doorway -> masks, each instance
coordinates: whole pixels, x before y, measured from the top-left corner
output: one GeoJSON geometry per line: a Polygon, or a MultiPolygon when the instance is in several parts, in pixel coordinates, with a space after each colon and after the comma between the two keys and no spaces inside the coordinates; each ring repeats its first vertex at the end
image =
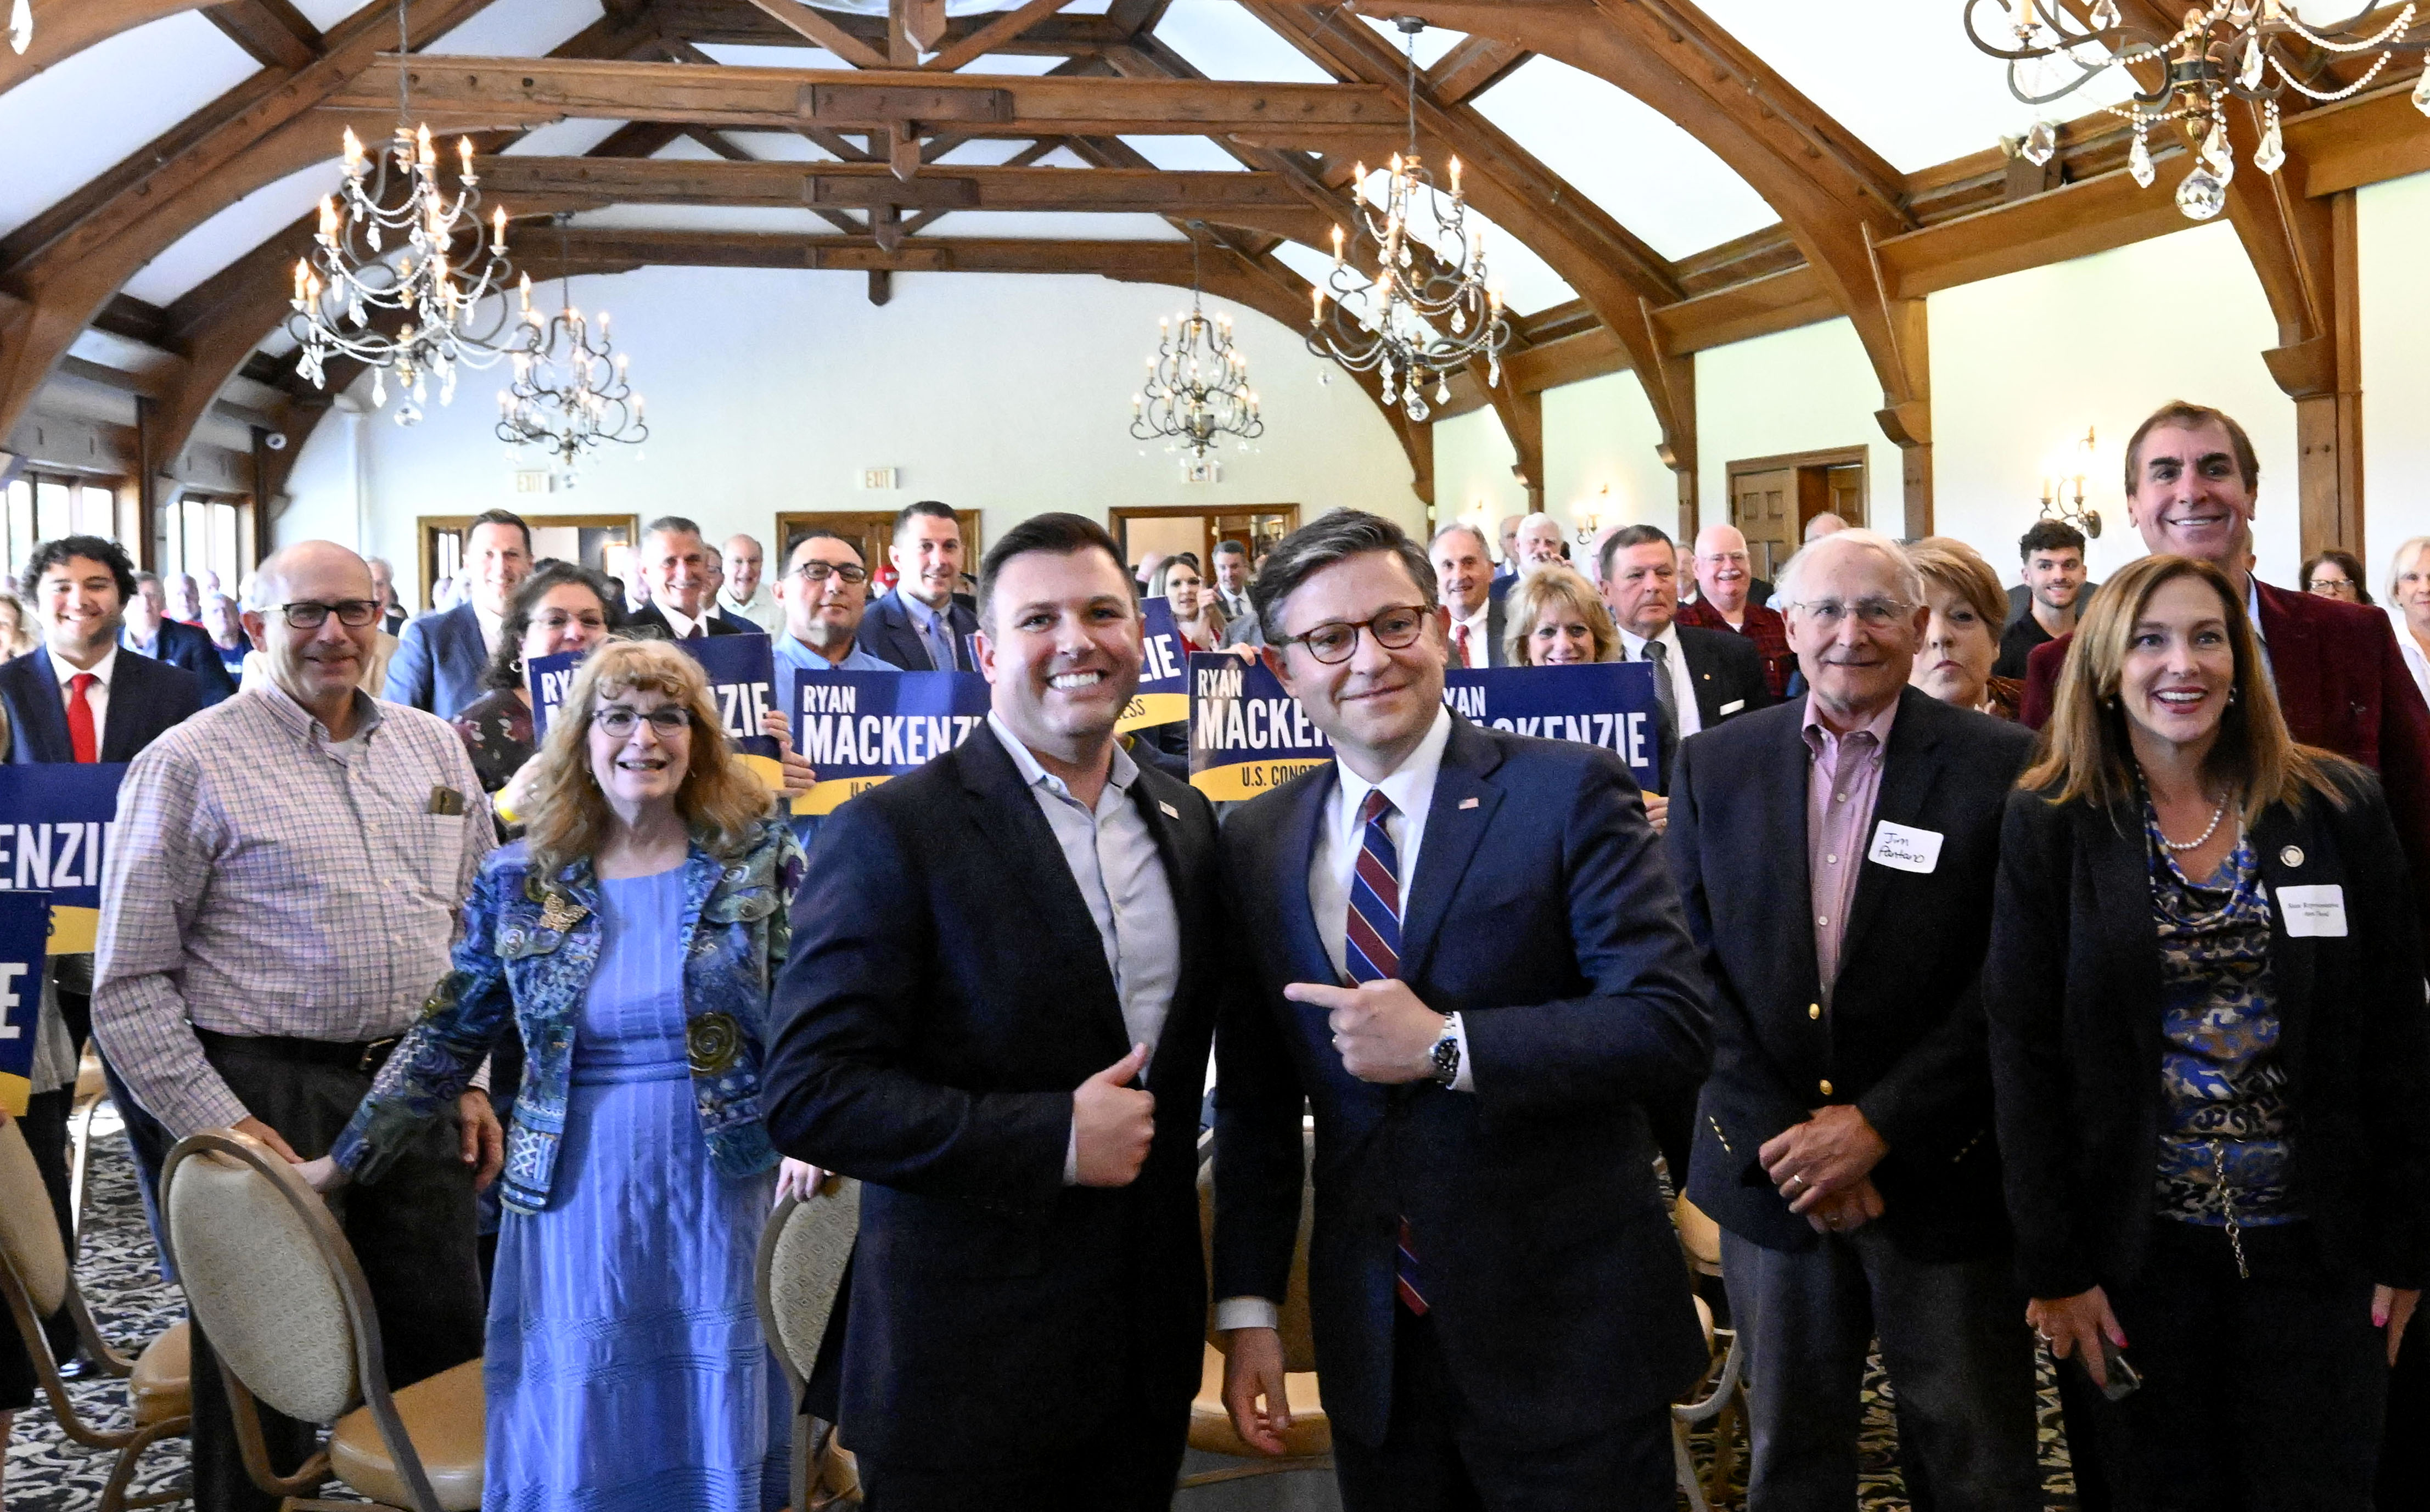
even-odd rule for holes
{"type": "Polygon", "coordinates": [[[1299,507],[1295,504],[1269,504],[1217,510],[1192,507],[1115,507],[1111,511],[1111,530],[1123,551],[1125,566],[1135,566],[1152,552],[1172,555],[1184,551],[1194,553],[1205,571],[1219,540],[1239,540],[1255,559],[1299,526],[1299,507]]]}
{"type": "Polygon", "coordinates": [[[1835,513],[1854,527],[1867,524],[1868,448],[1859,446],[1732,461],[1727,466],[1731,523],[1745,536],[1756,575],[1770,580],[1803,541],[1806,525],[1820,513],[1835,513]]]}
{"type": "MultiPolygon", "coordinates": [[[[813,529],[829,530],[854,543],[871,575],[871,598],[891,588],[895,577],[888,556],[898,510],[877,511],[817,511],[779,512],[775,517],[775,550],[767,561],[766,572],[771,586],[780,579],[793,549],[813,529]]],[[[981,510],[958,508],[956,512],[963,543],[965,573],[975,578],[984,547],[980,533],[981,510]]]]}
{"type": "MultiPolygon", "coordinates": [[[[638,516],[630,514],[526,515],[534,561],[554,559],[572,561],[619,579],[626,578],[630,554],[638,535],[638,516]]],[[[420,608],[432,608],[435,584],[462,571],[466,537],[473,516],[422,517],[417,521],[420,544],[420,608]]]]}

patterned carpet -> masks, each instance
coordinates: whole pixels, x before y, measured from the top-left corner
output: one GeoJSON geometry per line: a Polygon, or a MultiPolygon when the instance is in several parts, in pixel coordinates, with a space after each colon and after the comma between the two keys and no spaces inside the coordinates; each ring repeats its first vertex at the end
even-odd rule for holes
{"type": "MultiPolygon", "coordinates": [[[[158,1274],[123,1139],[106,1105],[96,1125],[78,1282],[105,1336],[128,1354],[183,1315],[182,1301],[158,1274]]],[[[112,1455],[86,1450],[62,1438],[46,1403],[21,1414],[7,1458],[4,1512],[92,1512],[110,1470],[112,1455]]],[[[1865,1512],[1901,1512],[1909,1506],[1895,1456],[1891,1387],[1877,1369],[1868,1374],[1860,1467],[1860,1504],[1865,1512]]],[[[2054,1512],[2073,1512],[2075,1499],[2058,1423],[2056,1394],[2045,1372],[2039,1417],[2047,1506],[2054,1512]]],[[[105,1377],[70,1386],[79,1410],[112,1424],[125,1421],[125,1401],[123,1384],[105,1377]]],[[[1330,1487],[1307,1475],[1237,1484],[1227,1490],[1245,1491],[1252,1483],[1266,1494],[1254,1499],[1269,1507],[1315,1500],[1330,1504],[1330,1487]],[[1286,1483],[1297,1483],[1297,1497],[1285,1495],[1286,1483]]],[[[182,1438],[155,1447],[138,1476],[138,1489],[148,1489],[183,1476],[185,1454],[182,1438]]],[[[1728,1506],[1743,1506],[1743,1429],[1737,1462],[1741,1468],[1728,1506]]],[[[1709,1464],[1709,1436],[1699,1435],[1693,1444],[1699,1465],[1709,1464]]],[[[1184,1512],[1198,1504],[1186,1495],[1176,1503],[1184,1512]]]]}

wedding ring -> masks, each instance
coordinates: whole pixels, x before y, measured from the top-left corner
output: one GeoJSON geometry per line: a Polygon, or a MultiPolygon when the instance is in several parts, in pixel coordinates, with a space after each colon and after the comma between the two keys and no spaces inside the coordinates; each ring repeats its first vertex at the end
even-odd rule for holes
{"type": "Polygon", "coordinates": [[[1801,1191],[1806,1189],[1809,1185],[1800,1172],[1791,1176],[1789,1180],[1801,1191]]]}

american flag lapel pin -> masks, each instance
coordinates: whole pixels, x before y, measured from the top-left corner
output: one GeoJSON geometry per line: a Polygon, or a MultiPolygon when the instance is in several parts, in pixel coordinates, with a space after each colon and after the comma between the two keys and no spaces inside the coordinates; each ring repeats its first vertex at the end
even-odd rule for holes
{"type": "Polygon", "coordinates": [[[1176,820],[1180,818],[1177,808],[1169,803],[1159,800],[1157,806],[1165,815],[1176,820]]]}
{"type": "Polygon", "coordinates": [[[1473,796],[1463,799],[1456,806],[1462,810],[1473,809],[1479,806],[1479,799],[1473,796]]]}

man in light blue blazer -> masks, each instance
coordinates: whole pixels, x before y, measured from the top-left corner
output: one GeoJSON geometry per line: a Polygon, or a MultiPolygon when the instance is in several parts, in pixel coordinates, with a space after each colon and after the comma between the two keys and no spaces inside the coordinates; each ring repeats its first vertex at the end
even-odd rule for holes
{"type": "Polygon", "coordinates": [[[529,528],[524,520],[508,510],[491,510],[475,517],[466,533],[465,553],[474,578],[469,601],[442,613],[423,616],[407,623],[388,669],[382,698],[448,718],[483,695],[481,678],[494,650],[508,603],[533,568],[529,528]]]}

